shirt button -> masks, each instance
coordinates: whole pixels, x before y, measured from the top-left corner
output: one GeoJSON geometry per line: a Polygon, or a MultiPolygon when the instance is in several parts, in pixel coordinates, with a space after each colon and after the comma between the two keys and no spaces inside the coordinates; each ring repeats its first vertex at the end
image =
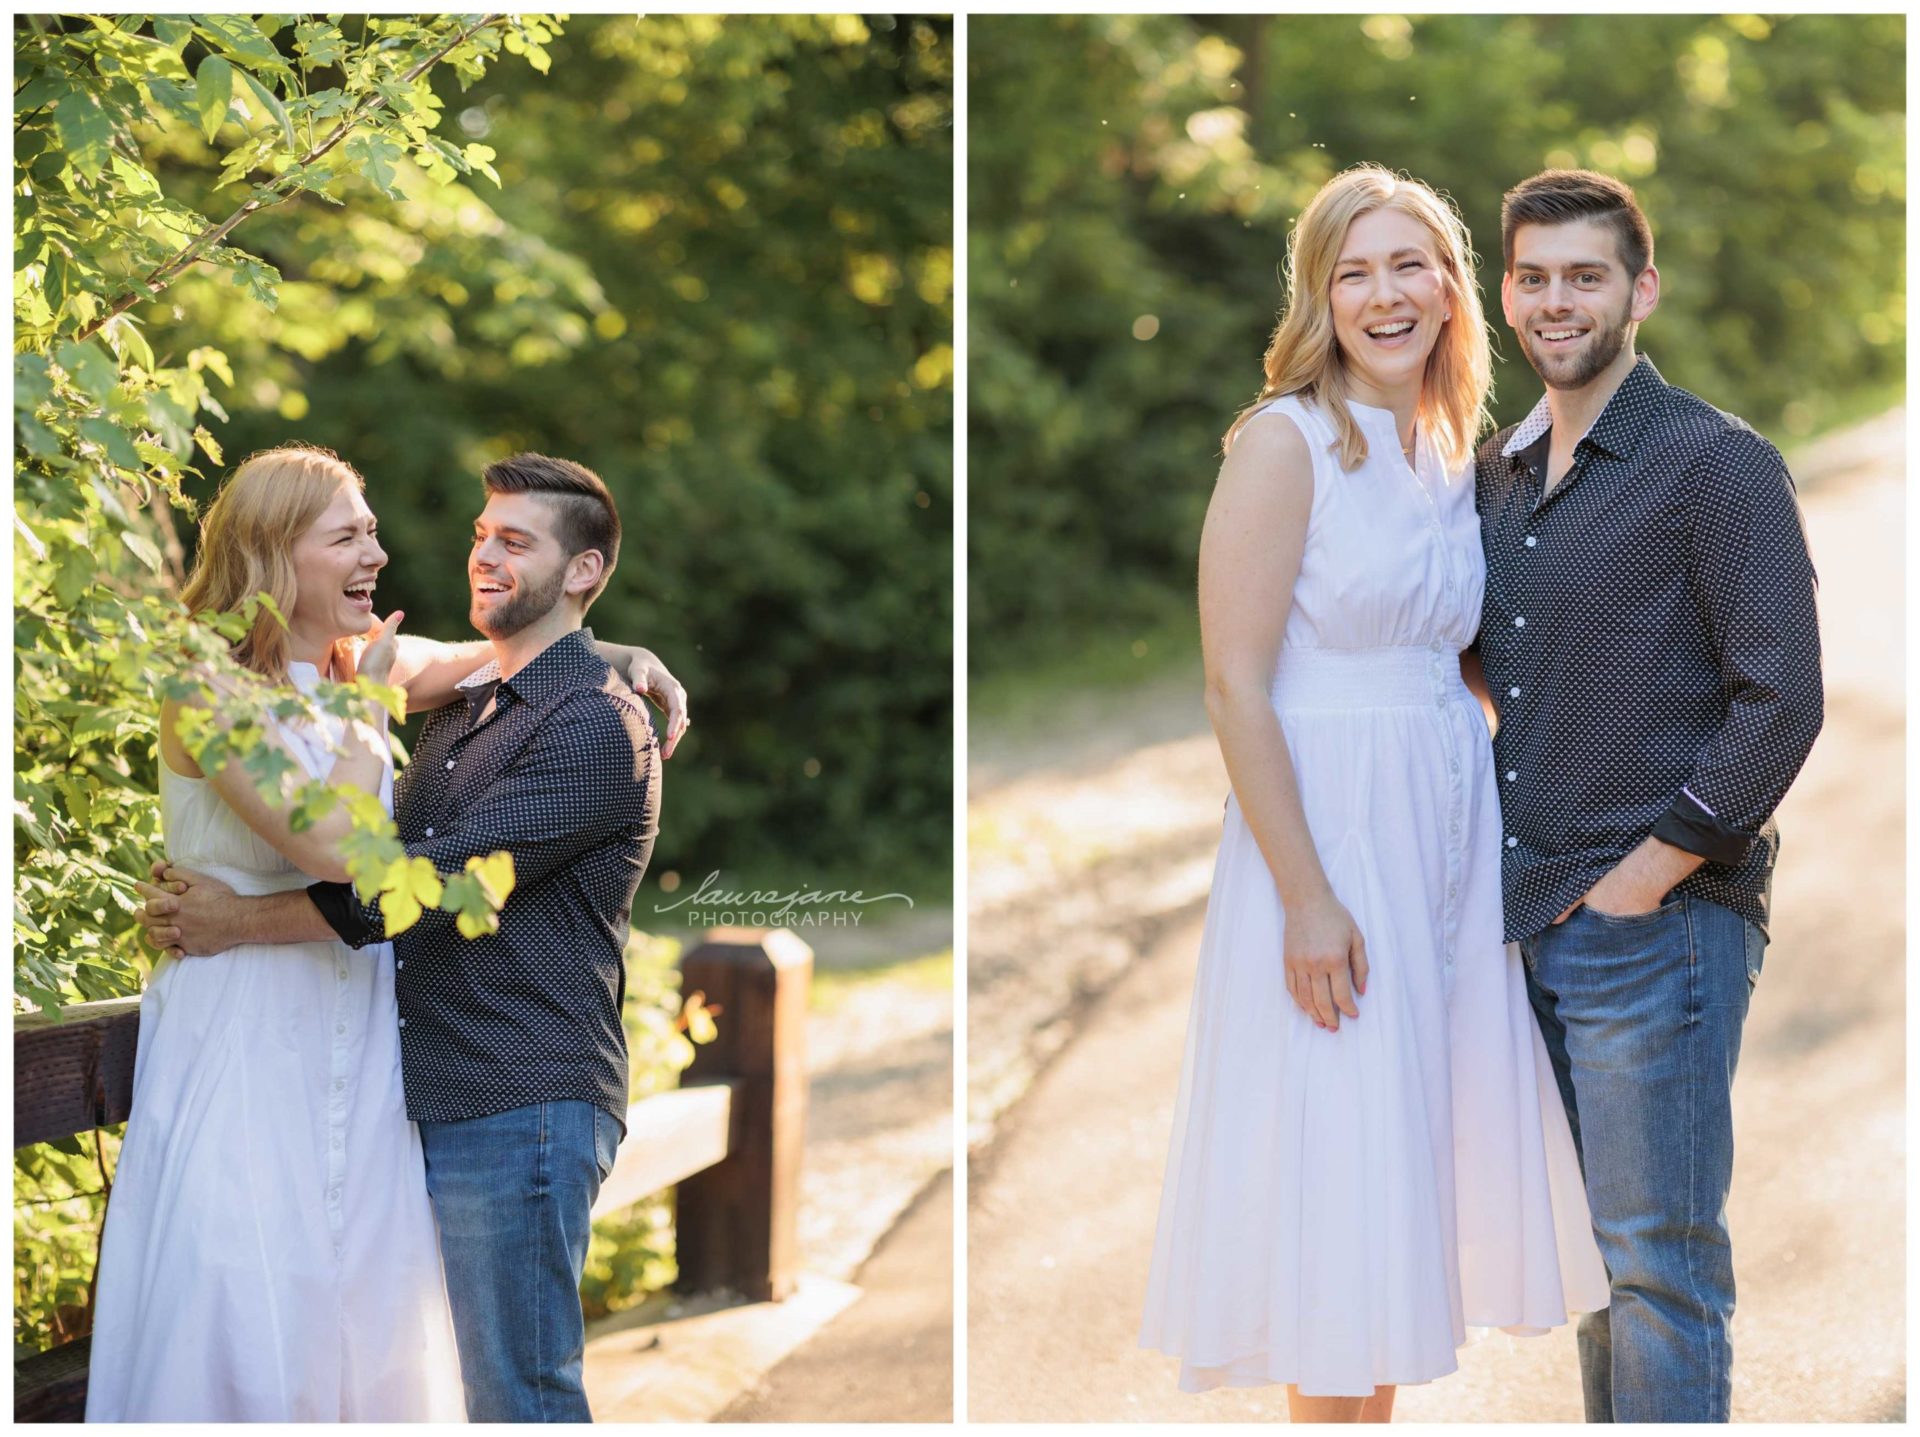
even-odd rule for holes
{"type": "Polygon", "coordinates": [[[452,770],[455,766],[455,760],[450,758],[446,762],[445,766],[447,770],[452,770]]]}
{"type": "Polygon", "coordinates": [[[1508,770],[1505,776],[1508,781],[1515,781],[1517,778],[1517,771],[1508,770]]]}
{"type": "Polygon", "coordinates": [[[1525,539],[1525,546],[1528,548],[1536,547],[1537,541],[1536,536],[1528,535],[1525,539]]]}
{"type": "MultiPolygon", "coordinates": [[[[407,1020],[401,1017],[398,1021],[398,1027],[404,1029],[407,1025],[407,1020]]],[[[1509,840],[1510,844],[1513,840],[1509,840]]]]}
{"type": "Polygon", "coordinates": [[[1509,689],[1509,696],[1516,698],[1520,696],[1521,692],[1520,688],[1516,686],[1509,689]]]}
{"type": "Polygon", "coordinates": [[[424,836],[430,838],[434,836],[435,832],[434,827],[427,827],[424,831],[424,836]]]}
{"type": "Polygon", "coordinates": [[[1526,623],[1524,616],[1515,616],[1514,621],[1514,626],[1518,628],[1524,628],[1526,623]]]}
{"type": "Polygon", "coordinates": [[[404,960],[396,960],[396,971],[404,969],[404,960]]]}
{"type": "MultiPolygon", "coordinates": [[[[1506,846],[1510,848],[1516,847],[1518,841],[1516,836],[1508,836],[1506,840],[1506,846]]],[[[401,1024],[404,1026],[404,1019],[401,1024]]]]}

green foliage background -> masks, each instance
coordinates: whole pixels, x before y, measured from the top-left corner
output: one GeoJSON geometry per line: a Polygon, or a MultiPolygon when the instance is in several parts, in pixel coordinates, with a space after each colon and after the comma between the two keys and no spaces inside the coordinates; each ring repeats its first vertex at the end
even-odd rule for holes
{"type": "Polygon", "coordinates": [[[1101,644],[1124,655],[1138,635],[1190,628],[1194,557],[1223,429],[1259,386],[1261,357],[1278,313],[1287,227],[1326,177],[1365,159],[1409,172],[1453,196],[1475,237],[1496,352],[1495,416],[1508,424],[1530,409],[1540,390],[1498,314],[1499,202],[1504,189],[1545,166],[1597,167],[1633,183],[1653,224],[1664,299],[1639,340],[1669,380],[1743,416],[1782,445],[1897,400],[1904,371],[1904,16],[1269,16],[1247,17],[973,16],[969,32],[969,612],[971,668],[982,677],[1046,665],[1101,644]]]}
{"type": "MultiPolygon", "coordinates": [[[[175,597],[192,552],[194,507],[245,452],[293,438],[330,445],[362,469],[391,554],[379,606],[406,608],[411,631],[466,637],[465,539],[486,461],[523,448],[559,453],[597,467],[619,494],[627,533],[620,569],[591,616],[601,635],[652,646],[689,686],[696,723],[671,762],[654,873],[711,868],[901,887],[946,869],[950,829],[951,25],[896,17],[39,16],[15,20],[15,1003],[42,1007],[139,991],[132,883],[160,848],[153,751],[159,694],[186,692],[195,663],[223,663],[220,637],[186,623],[175,597]]],[[[31,1346],[84,1330],[102,1183],[92,1134],[16,1154],[16,1341],[31,1346]]],[[[673,1081],[709,1018],[679,1001],[674,945],[637,939],[628,964],[636,1095],[673,1081]]],[[[659,1202],[600,1232],[587,1287],[598,1311],[671,1274],[659,1202]]],[[[433,901],[442,884],[396,863],[390,822],[358,815],[368,880],[433,901]]],[[[254,694],[228,743],[262,783],[275,777],[256,732],[273,696],[254,694]]],[[[471,876],[449,875],[442,902],[483,923],[500,897],[471,876]]],[[[337,710],[378,694],[328,696],[337,710]]]]}

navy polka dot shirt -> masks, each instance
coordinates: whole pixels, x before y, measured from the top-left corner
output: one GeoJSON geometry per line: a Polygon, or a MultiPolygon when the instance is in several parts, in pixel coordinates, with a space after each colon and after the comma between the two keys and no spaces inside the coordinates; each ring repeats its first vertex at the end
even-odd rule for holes
{"type": "Polygon", "coordinates": [[[1764,928],[1779,837],[1771,815],[1798,772],[1821,725],[1823,700],[1814,575],[1791,479],[1778,451],[1745,423],[1664,382],[1643,355],[1576,447],[1573,467],[1550,490],[1544,487],[1552,418],[1544,400],[1522,424],[1493,435],[1478,451],[1476,496],[1489,570],[1477,647],[1500,719],[1494,741],[1503,819],[1502,856],[1507,938],[1517,941],[1541,931],[1651,834],[1708,860],[1674,890],[1722,904],[1764,928]]]}
{"type": "MultiPolygon", "coordinates": [[[[625,1122],[629,1066],[620,1016],[631,907],[656,835],[661,766],[644,704],[591,648],[591,632],[566,634],[506,681],[492,662],[461,685],[467,701],[437,712],[425,724],[411,762],[396,781],[396,822],[409,854],[427,857],[443,875],[462,872],[468,858],[508,850],[517,878],[495,933],[470,940],[459,934],[452,914],[430,910],[394,940],[403,1073],[409,1117],[417,1121],[458,1121],[551,1100],[585,1099],[625,1122]]],[[[315,884],[307,892],[342,938],[357,948],[383,939],[379,906],[361,903],[348,884],[315,884]]]]}

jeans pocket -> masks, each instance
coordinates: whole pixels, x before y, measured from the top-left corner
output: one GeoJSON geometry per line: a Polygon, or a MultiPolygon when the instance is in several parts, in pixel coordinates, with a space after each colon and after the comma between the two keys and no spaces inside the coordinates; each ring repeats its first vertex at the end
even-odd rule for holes
{"type": "Polygon", "coordinates": [[[607,1112],[596,1107],[594,1111],[594,1145],[599,1182],[603,1184],[615,1166],[618,1147],[622,1139],[622,1130],[619,1121],[607,1112]]]}
{"type": "Polygon", "coordinates": [[[1762,970],[1767,939],[1757,926],[1747,923],[1745,938],[1745,960],[1750,993],[1756,986],[1762,970]]]}
{"type": "Polygon", "coordinates": [[[1682,897],[1676,897],[1645,913],[1617,915],[1607,913],[1584,904],[1579,911],[1587,914],[1600,923],[1613,928],[1634,928],[1650,926],[1681,911],[1686,900],[1682,897]]]}

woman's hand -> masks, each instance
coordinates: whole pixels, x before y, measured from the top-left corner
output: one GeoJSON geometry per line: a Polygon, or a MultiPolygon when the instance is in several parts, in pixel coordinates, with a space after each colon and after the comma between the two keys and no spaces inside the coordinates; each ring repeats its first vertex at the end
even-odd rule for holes
{"type": "Polygon", "coordinates": [[[383,685],[389,685],[398,650],[397,629],[405,613],[396,609],[386,620],[376,623],[368,632],[366,645],[358,656],[357,673],[383,685]]]}
{"type": "Polygon", "coordinates": [[[1364,939],[1345,907],[1329,892],[1322,899],[1289,907],[1285,916],[1284,960],[1287,989],[1297,1005],[1327,1031],[1338,1031],[1340,1013],[1356,1020],[1359,1015],[1354,994],[1364,995],[1368,969],[1364,939]]]}
{"type": "Polygon", "coordinates": [[[635,647],[628,650],[625,673],[633,689],[653,702],[665,715],[666,734],[661,749],[661,759],[670,758],[677,743],[690,723],[685,689],[651,650],[635,647]]]}

